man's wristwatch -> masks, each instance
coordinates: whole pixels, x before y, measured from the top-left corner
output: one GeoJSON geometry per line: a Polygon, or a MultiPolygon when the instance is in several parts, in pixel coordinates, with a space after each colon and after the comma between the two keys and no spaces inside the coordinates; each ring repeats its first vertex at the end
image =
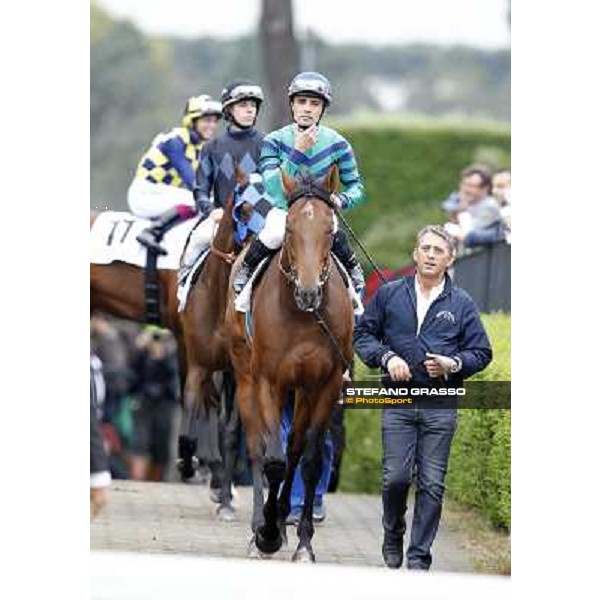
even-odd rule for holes
{"type": "Polygon", "coordinates": [[[450,368],[450,373],[455,373],[459,372],[462,368],[462,361],[459,356],[455,356],[453,357],[452,357],[454,361],[454,365],[450,368]]]}
{"type": "Polygon", "coordinates": [[[398,355],[394,352],[395,351],[389,350],[382,356],[380,361],[381,365],[383,368],[387,368],[387,364],[391,358],[392,358],[398,355]]]}

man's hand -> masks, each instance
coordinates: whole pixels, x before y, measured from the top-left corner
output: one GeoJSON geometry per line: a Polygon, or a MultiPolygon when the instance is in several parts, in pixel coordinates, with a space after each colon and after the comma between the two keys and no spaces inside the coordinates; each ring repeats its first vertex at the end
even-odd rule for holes
{"type": "Polygon", "coordinates": [[[90,488],[90,518],[94,518],[99,512],[107,503],[107,487],[101,487],[99,488],[90,488]]]}
{"type": "Polygon", "coordinates": [[[409,380],[412,376],[411,372],[408,365],[404,360],[397,356],[393,356],[388,362],[386,367],[393,381],[405,381],[409,380]]]}
{"type": "Polygon", "coordinates": [[[295,137],[294,148],[300,152],[304,153],[317,142],[318,134],[318,126],[315,124],[305,130],[300,130],[296,124],[295,131],[295,137]]]}
{"type": "Polygon", "coordinates": [[[210,213],[210,217],[215,223],[219,223],[223,216],[223,209],[221,208],[217,208],[210,213]]]}
{"type": "Polygon", "coordinates": [[[435,378],[447,375],[451,372],[452,368],[456,366],[456,361],[449,357],[437,354],[427,353],[428,359],[424,361],[424,365],[430,377],[435,378]]]}

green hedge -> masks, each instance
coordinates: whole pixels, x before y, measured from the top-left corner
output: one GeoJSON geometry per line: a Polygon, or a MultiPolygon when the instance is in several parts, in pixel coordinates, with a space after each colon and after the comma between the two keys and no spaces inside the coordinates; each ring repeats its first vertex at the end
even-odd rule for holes
{"type": "Polygon", "coordinates": [[[381,119],[370,126],[359,121],[353,127],[346,121],[330,121],[353,145],[367,193],[367,203],[347,214],[349,221],[379,265],[397,267],[410,263],[415,234],[424,224],[444,222],[444,215],[439,205],[456,187],[460,171],[473,162],[481,162],[493,168],[510,166],[510,131],[498,127],[470,128],[464,124],[404,124],[381,119]]]}
{"type": "MultiPolygon", "coordinates": [[[[447,479],[447,494],[465,505],[476,507],[496,525],[510,528],[510,410],[479,410],[460,410],[457,430],[453,443],[447,479]]],[[[380,494],[381,476],[381,410],[348,410],[345,416],[346,432],[346,449],[344,454],[340,484],[342,491],[380,494]]],[[[497,313],[481,316],[492,343],[495,357],[489,367],[475,377],[479,379],[491,381],[510,380],[510,315],[497,313]]],[[[361,362],[357,368],[356,380],[360,380],[360,374],[369,371],[361,362]]]]}

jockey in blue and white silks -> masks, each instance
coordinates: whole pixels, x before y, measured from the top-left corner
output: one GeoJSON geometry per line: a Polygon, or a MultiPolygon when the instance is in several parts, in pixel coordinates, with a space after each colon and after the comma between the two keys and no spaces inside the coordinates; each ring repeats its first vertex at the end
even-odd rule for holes
{"type": "MultiPolygon", "coordinates": [[[[331,200],[341,209],[352,208],[365,200],[365,193],[352,147],[346,139],[331,128],[319,124],[324,112],[332,98],[330,85],[327,79],[319,73],[306,72],[298,74],[289,86],[288,95],[294,122],[267,135],[263,141],[259,167],[267,194],[272,198],[274,205],[266,216],[264,227],[252,243],[233,283],[235,290],[238,294],[247,282],[252,272],[261,261],[282,246],[288,209],[282,182],[282,169],[292,178],[298,173],[318,178],[326,174],[332,165],[337,165],[343,192],[332,195],[331,200]]],[[[334,214],[334,238],[332,250],[348,271],[358,292],[364,288],[364,277],[359,263],[342,231],[338,229],[337,219],[334,214]]]]}

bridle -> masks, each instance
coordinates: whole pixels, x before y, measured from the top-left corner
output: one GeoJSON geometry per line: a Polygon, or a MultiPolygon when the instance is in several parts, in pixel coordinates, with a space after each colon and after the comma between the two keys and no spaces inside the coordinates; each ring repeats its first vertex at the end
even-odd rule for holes
{"type": "MultiPolygon", "coordinates": [[[[288,199],[288,208],[291,208],[294,203],[301,198],[310,197],[316,198],[324,203],[335,212],[335,206],[330,197],[330,192],[318,186],[313,181],[308,180],[297,187],[291,194],[288,199]]],[[[288,247],[284,244],[279,255],[278,265],[279,269],[289,284],[293,285],[295,292],[298,288],[298,280],[297,269],[290,259],[288,247]],[[284,250],[288,260],[288,270],[283,266],[282,261],[284,250]]],[[[330,276],[332,260],[329,255],[326,262],[322,267],[318,282],[318,289],[322,290],[330,276]]],[[[306,312],[313,312],[311,309],[306,312]]]]}
{"type": "MultiPolygon", "coordinates": [[[[288,202],[288,207],[290,207],[299,199],[303,197],[313,197],[323,202],[336,213],[336,206],[330,198],[330,193],[315,184],[309,180],[298,187],[290,196],[288,202]]],[[[343,366],[344,371],[348,370],[352,363],[346,359],[343,351],[338,341],[332,332],[319,308],[309,309],[305,311],[313,315],[321,329],[329,340],[331,345],[338,356],[343,366]]],[[[294,292],[298,290],[297,272],[289,257],[287,246],[284,244],[279,256],[278,266],[288,283],[294,287],[294,292]],[[285,269],[282,263],[284,249],[288,258],[289,270],[285,269]]],[[[329,255],[327,261],[323,268],[319,277],[318,288],[321,291],[329,278],[332,268],[332,259],[329,255]]]]}

